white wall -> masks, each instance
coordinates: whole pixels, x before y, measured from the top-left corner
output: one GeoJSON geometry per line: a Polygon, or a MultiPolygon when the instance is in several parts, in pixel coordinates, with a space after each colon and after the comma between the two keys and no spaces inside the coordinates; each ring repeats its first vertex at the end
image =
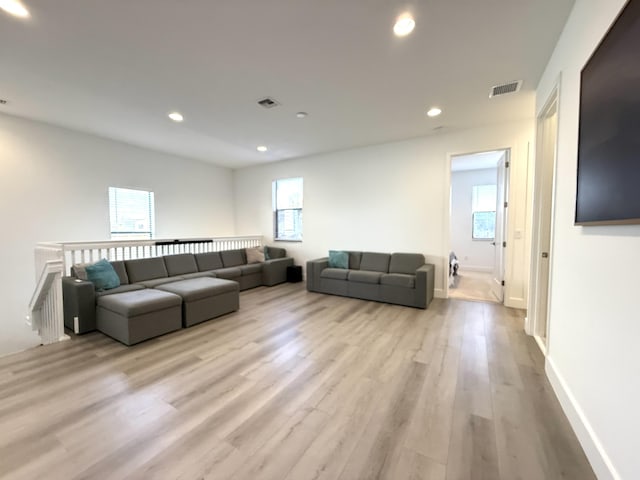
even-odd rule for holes
{"type": "Polygon", "coordinates": [[[565,410],[599,478],[640,479],[640,457],[637,452],[640,423],[640,317],[638,305],[638,267],[640,263],[640,226],[574,227],[574,206],[576,190],[580,71],[624,4],[625,0],[578,0],[538,87],[537,94],[537,113],[541,110],[561,73],[558,152],[555,201],[554,232],[551,261],[552,279],[549,345],[547,371],[565,410]]]}
{"type": "Polygon", "coordinates": [[[497,180],[497,168],[483,169],[452,172],[451,179],[451,248],[456,253],[460,266],[461,271],[466,270],[471,270],[489,272],[493,270],[495,254],[495,248],[489,240],[472,240],[472,221],[473,187],[479,185],[495,185],[497,180]]]}
{"type": "Polygon", "coordinates": [[[512,148],[513,167],[511,173],[513,207],[509,235],[517,228],[526,235],[514,240],[507,274],[507,302],[523,309],[526,305],[526,290],[528,282],[528,203],[529,144],[533,135],[533,120],[529,120],[325,154],[242,169],[234,171],[237,234],[260,233],[272,241],[273,227],[271,197],[273,179],[300,176],[304,177],[304,241],[300,243],[282,243],[302,266],[307,260],[327,255],[328,249],[347,249],[390,252],[396,251],[421,252],[436,265],[436,294],[443,295],[448,267],[449,237],[449,198],[450,156],[457,154],[512,148]]]}
{"type": "Polygon", "coordinates": [[[145,189],[155,191],[156,233],[158,238],[168,238],[234,235],[233,186],[231,170],[135,147],[64,129],[0,114],[0,216],[2,223],[0,258],[0,355],[23,349],[38,343],[38,338],[25,324],[28,303],[35,286],[33,248],[37,241],[85,241],[109,239],[108,186],[116,186],[145,189]]]}

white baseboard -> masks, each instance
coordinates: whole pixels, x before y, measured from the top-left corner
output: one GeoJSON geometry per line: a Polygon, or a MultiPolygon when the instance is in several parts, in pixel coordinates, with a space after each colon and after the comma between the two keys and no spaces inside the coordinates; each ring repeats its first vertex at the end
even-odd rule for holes
{"type": "Polygon", "coordinates": [[[569,421],[581,444],[597,478],[601,480],[609,479],[614,480],[621,480],[620,476],[617,472],[606,452],[603,446],[570,389],[551,358],[547,356],[545,370],[552,386],[569,421]]]}
{"type": "Polygon", "coordinates": [[[444,289],[439,288],[435,288],[434,291],[434,297],[437,298],[446,298],[445,291],[444,289]]]}
{"type": "Polygon", "coordinates": [[[460,264],[459,268],[459,272],[470,271],[489,273],[493,272],[493,267],[491,266],[484,266],[468,265],[460,264]]]}

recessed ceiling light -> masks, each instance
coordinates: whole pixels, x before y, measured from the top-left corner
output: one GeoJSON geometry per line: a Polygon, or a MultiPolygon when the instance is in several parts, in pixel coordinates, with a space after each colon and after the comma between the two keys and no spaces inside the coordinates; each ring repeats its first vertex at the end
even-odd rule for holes
{"type": "Polygon", "coordinates": [[[408,13],[404,13],[396,19],[393,29],[395,35],[401,37],[408,35],[414,30],[415,26],[415,22],[412,16],[408,13]]]}
{"type": "Polygon", "coordinates": [[[300,119],[304,118],[308,116],[308,114],[307,112],[303,112],[301,111],[296,113],[296,117],[300,119]]]}
{"type": "Polygon", "coordinates": [[[30,17],[30,13],[26,8],[20,1],[16,0],[0,0],[0,8],[6,12],[14,16],[22,18],[26,18],[30,17]]]}
{"type": "Polygon", "coordinates": [[[257,151],[261,152],[265,152],[269,149],[266,146],[262,145],[256,147],[257,151]]]}
{"type": "Polygon", "coordinates": [[[440,108],[436,107],[432,107],[431,109],[427,111],[427,115],[430,117],[435,117],[441,114],[442,112],[442,110],[440,108]]]}
{"type": "Polygon", "coordinates": [[[182,122],[184,119],[183,115],[178,112],[173,112],[167,115],[172,120],[176,122],[182,122]]]}

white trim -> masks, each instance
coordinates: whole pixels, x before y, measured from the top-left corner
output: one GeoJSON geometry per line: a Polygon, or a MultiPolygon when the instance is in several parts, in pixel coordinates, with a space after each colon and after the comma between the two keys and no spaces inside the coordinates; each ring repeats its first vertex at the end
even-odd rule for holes
{"type": "Polygon", "coordinates": [[[538,321],[538,261],[541,254],[539,229],[541,221],[541,208],[539,208],[541,156],[541,150],[542,139],[540,135],[540,129],[544,122],[548,113],[555,104],[556,120],[556,129],[555,150],[553,162],[553,171],[550,212],[551,219],[549,236],[550,246],[549,266],[547,290],[546,329],[546,341],[541,338],[536,340],[549,344],[550,333],[552,298],[553,266],[553,256],[555,232],[555,220],[557,172],[559,144],[561,85],[562,78],[560,73],[554,86],[545,103],[536,116],[536,152],[534,162],[534,174],[533,211],[531,227],[531,249],[528,305],[526,306],[528,314],[525,320],[525,331],[528,335],[539,336],[537,325],[538,321]]]}
{"type": "Polygon", "coordinates": [[[547,375],[561,406],[582,446],[597,478],[601,480],[621,480],[621,477],[616,470],[611,460],[607,454],[601,442],[576,399],[569,388],[564,378],[560,373],[552,358],[547,357],[545,368],[547,375]]]}
{"type": "Polygon", "coordinates": [[[542,353],[546,358],[547,355],[547,348],[545,344],[543,339],[538,335],[534,335],[534,339],[536,342],[542,353]]]}
{"type": "MultiPolygon", "coordinates": [[[[445,293],[445,289],[437,288],[435,288],[434,291],[434,297],[437,298],[448,298],[447,295],[447,293],[445,293]]],[[[447,282],[446,282],[447,284],[449,283],[447,282]]]]}

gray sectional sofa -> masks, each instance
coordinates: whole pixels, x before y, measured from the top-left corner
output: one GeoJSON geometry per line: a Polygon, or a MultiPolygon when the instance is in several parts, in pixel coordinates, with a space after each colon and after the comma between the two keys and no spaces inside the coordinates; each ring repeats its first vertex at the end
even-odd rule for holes
{"type": "Polygon", "coordinates": [[[412,253],[381,253],[349,251],[348,268],[330,268],[328,257],[307,261],[307,289],[312,292],[325,293],[427,309],[434,295],[434,265],[425,263],[424,255],[412,253]]]}
{"type": "Polygon", "coordinates": [[[86,333],[97,329],[128,345],[183,327],[187,327],[206,320],[239,309],[239,291],[261,286],[273,286],[286,281],[286,269],[293,264],[293,259],[286,256],[285,248],[265,247],[269,259],[263,262],[248,264],[245,249],[193,254],[182,254],[140,259],[110,262],[119,278],[121,286],[103,291],[96,291],[92,282],[76,278],[72,268],[72,276],[63,278],[62,284],[65,327],[73,330],[77,333],[86,333]]]}

